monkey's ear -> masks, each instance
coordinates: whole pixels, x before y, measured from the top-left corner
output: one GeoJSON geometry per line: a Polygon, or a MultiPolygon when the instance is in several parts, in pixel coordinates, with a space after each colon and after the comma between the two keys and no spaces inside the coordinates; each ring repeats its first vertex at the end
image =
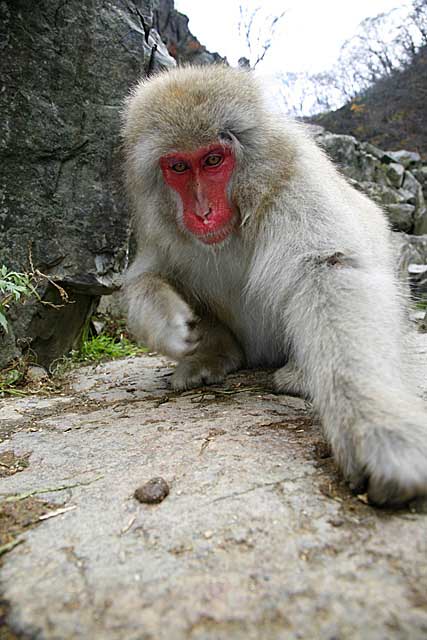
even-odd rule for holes
{"type": "Polygon", "coordinates": [[[228,143],[233,142],[233,137],[230,131],[221,131],[219,134],[219,139],[223,142],[228,143]]]}
{"type": "Polygon", "coordinates": [[[242,145],[238,137],[235,133],[230,130],[224,130],[219,133],[219,137],[220,141],[228,145],[232,144],[235,152],[240,152],[242,145]]]}

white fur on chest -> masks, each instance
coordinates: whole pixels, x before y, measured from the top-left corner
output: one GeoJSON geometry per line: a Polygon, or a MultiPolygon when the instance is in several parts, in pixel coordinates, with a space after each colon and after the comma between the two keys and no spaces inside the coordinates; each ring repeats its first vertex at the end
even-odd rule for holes
{"type": "Polygon", "coordinates": [[[247,361],[250,366],[278,366],[284,363],[286,358],[283,349],[284,340],[277,330],[277,320],[272,312],[265,309],[262,292],[258,296],[256,291],[247,292],[247,286],[251,270],[251,261],[246,257],[248,252],[240,251],[239,242],[234,242],[217,253],[205,251],[197,252],[197,260],[186,264],[182,274],[184,289],[187,285],[194,295],[208,305],[216,317],[232,331],[245,351],[247,361]],[[236,252],[240,253],[242,260],[236,260],[236,252]]]}

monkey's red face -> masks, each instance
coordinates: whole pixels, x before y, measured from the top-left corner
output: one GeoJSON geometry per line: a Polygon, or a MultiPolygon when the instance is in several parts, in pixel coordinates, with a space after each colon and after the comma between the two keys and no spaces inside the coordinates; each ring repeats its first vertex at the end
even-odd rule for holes
{"type": "Polygon", "coordinates": [[[160,166],[166,183],[177,192],[182,202],[183,208],[183,223],[188,231],[194,235],[205,244],[214,244],[222,242],[232,233],[236,225],[237,217],[229,201],[227,189],[235,163],[234,154],[228,146],[222,146],[217,144],[202,148],[192,153],[177,153],[164,156],[160,159],[160,166]]]}

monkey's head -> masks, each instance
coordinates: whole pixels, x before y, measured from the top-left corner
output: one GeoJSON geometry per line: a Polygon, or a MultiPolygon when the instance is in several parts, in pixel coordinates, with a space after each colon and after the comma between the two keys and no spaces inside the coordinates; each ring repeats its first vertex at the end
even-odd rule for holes
{"type": "Polygon", "coordinates": [[[249,191],[247,177],[249,172],[252,192],[261,192],[260,181],[266,183],[270,171],[277,177],[277,162],[274,168],[271,159],[271,139],[266,138],[265,131],[275,129],[263,105],[262,94],[252,73],[219,65],[210,67],[185,67],[162,73],[137,85],[127,102],[125,112],[124,135],[127,160],[127,171],[130,190],[140,203],[140,210],[155,193],[158,211],[167,201],[169,214],[172,204],[175,227],[206,245],[217,245],[238,230],[242,200],[249,191]],[[258,172],[262,166],[262,177],[258,172]]]}

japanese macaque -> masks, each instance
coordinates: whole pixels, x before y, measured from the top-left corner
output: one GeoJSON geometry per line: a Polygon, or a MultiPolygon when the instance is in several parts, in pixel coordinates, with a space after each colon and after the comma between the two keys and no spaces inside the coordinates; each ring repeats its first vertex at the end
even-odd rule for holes
{"type": "Polygon", "coordinates": [[[270,108],[257,79],[251,72],[216,66],[178,68],[138,84],[125,107],[124,126],[127,183],[134,210],[138,248],[136,257],[127,274],[125,286],[130,330],[150,348],[178,361],[171,379],[174,390],[221,382],[226,374],[241,367],[276,366],[275,381],[278,391],[308,396],[322,419],[324,431],[345,477],[355,491],[367,490],[372,503],[395,505],[427,494],[427,418],[422,403],[411,390],[402,365],[404,353],[405,314],[395,275],[387,222],[380,208],[348,184],[300,125],[286,121],[270,108]]]}

